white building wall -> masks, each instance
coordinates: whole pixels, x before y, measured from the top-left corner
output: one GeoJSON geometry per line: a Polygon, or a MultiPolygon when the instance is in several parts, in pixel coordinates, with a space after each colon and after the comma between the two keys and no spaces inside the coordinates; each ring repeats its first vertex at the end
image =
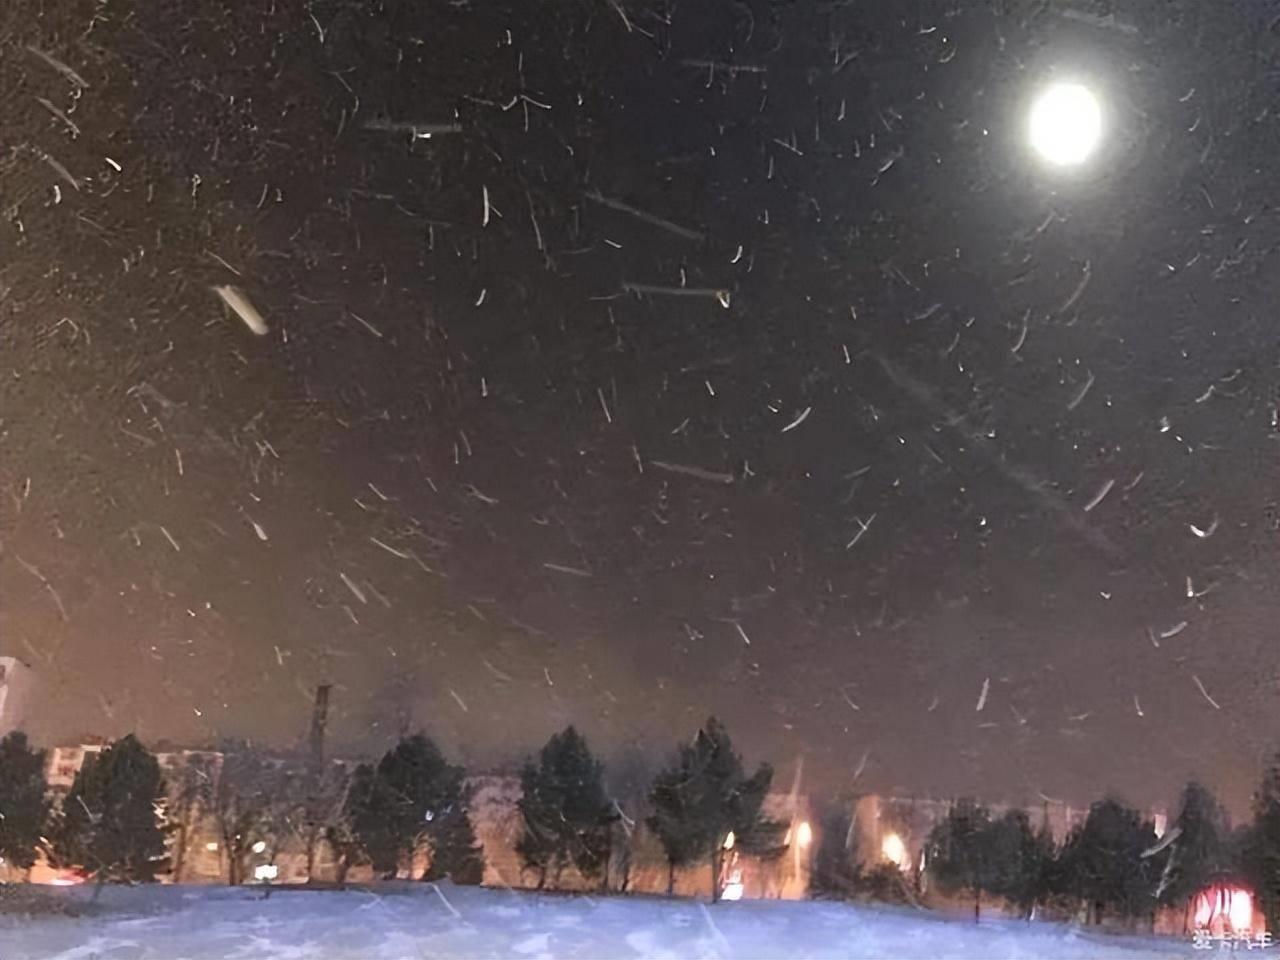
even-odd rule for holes
{"type": "Polygon", "coordinates": [[[0,656],[0,737],[18,729],[25,729],[33,699],[35,680],[34,672],[30,666],[15,657],[0,656]]]}

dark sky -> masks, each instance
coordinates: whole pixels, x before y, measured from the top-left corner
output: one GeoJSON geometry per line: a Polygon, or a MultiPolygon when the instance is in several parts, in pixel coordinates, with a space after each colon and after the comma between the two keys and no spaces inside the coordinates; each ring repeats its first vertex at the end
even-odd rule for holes
{"type": "Polygon", "coordinates": [[[802,753],[811,789],[869,788],[1083,801],[1112,788],[1139,802],[1169,803],[1184,778],[1205,777],[1239,810],[1265,751],[1279,745],[1277,475],[1280,37],[1271,3],[1132,3],[910,3],[622,0],[186,3],[8,0],[0,25],[0,649],[32,661],[44,687],[35,731],[47,740],[94,732],[202,742],[239,734],[290,744],[305,730],[313,684],[334,682],[334,738],[351,748],[383,748],[401,723],[421,724],[468,763],[500,764],[572,721],[607,755],[636,742],[659,754],[715,711],[747,752],[789,771],[802,753]],[[1103,100],[1107,126],[1100,153],[1080,171],[1049,170],[1026,146],[1027,104],[1039,87],[1060,78],[1084,80],[1103,100]],[[266,318],[258,337],[211,290],[234,284],[266,318]]]}

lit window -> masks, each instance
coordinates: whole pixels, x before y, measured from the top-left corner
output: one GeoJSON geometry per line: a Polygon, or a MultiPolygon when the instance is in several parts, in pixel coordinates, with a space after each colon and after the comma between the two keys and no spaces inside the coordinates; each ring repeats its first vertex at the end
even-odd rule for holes
{"type": "Polygon", "coordinates": [[[205,848],[207,851],[214,852],[218,851],[219,845],[217,841],[210,841],[205,844],[205,848]]]}

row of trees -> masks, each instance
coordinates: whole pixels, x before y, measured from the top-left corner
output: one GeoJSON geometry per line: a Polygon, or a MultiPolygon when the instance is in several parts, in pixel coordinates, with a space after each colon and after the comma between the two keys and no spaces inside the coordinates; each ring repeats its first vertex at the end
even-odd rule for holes
{"type": "Polygon", "coordinates": [[[366,861],[380,875],[393,876],[424,847],[430,854],[425,880],[448,876],[460,883],[480,883],[484,862],[469,821],[463,768],[449,764],[433,742],[420,735],[404,739],[375,765],[362,764],[349,774],[343,766],[288,763],[243,743],[227,744],[222,751],[189,754],[166,783],[156,758],[132,734],[85,758],[68,793],[57,806],[51,803],[44,780],[45,753],[32,749],[23,733],[17,731],[0,740],[0,854],[11,867],[29,871],[43,850],[55,866],[78,868],[99,881],[149,882],[170,869],[182,880],[191,841],[201,823],[212,824],[231,885],[242,883],[253,854],[273,862],[286,843],[297,843],[305,850],[308,877],[313,875],[320,842],[327,841],[337,855],[340,882],[352,864],[366,861]]]}
{"type": "MultiPolygon", "coordinates": [[[[166,782],[156,758],[131,734],[86,759],[62,803],[51,805],[44,779],[44,758],[19,731],[0,740],[0,855],[12,868],[30,869],[42,849],[56,865],[77,867],[101,881],[149,881],[170,868],[182,880],[189,843],[201,823],[214,824],[230,884],[242,882],[255,853],[270,863],[287,843],[303,846],[310,877],[322,842],[334,850],[340,883],[354,864],[368,863],[379,877],[400,876],[423,853],[429,862],[421,878],[480,883],[485,864],[468,815],[472,799],[463,768],[454,764],[424,735],[405,737],[373,765],[286,763],[244,744],[228,744],[219,753],[190,754],[166,782]]],[[[1060,846],[1023,811],[993,812],[972,801],[958,801],[927,839],[928,876],[944,891],[970,893],[977,917],[984,898],[1001,898],[1030,915],[1037,905],[1055,901],[1083,904],[1090,919],[1151,917],[1158,905],[1182,906],[1209,881],[1238,878],[1250,882],[1273,929],[1280,926],[1280,753],[1255,793],[1253,822],[1233,831],[1211,791],[1194,781],[1183,792],[1178,816],[1160,838],[1153,824],[1115,798],[1100,799],[1060,846]]],[[[723,853],[730,844],[765,859],[784,851],[784,825],[768,819],[763,808],[773,775],[767,763],[748,773],[724,726],[712,718],[675,752],[668,766],[621,798],[606,786],[605,768],[573,726],[555,734],[521,770],[520,833],[515,850],[542,887],[570,866],[584,878],[608,885],[611,866],[627,890],[631,832],[641,818],[665,851],[670,891],[677,869],[706,863],[714,896],[719,893],[723,853]]],[[[855,885],[893,897],[892,871],[862,873],[847,862],[853,825],[827,822],[815,869],[815,882],[847,895],[855,885]]]]}
{"type": "Polygon", "coordinates": [[[13,869],[30,870],[43,850],[55,863],[82,866],[104,880],[151,880],[167,867],[165,834],[160,817],[166,800],[163,780],[156,760],[132,735],[119,740],[83,766],[59,809],[55,809],[46,791],[44,752],[32,749],[25,734],[17,730],[0,740],[0,856],[13,869]]]}
{"type": "MultiPolygon", "coordinates": [[[[710,868],[712,899],[719,895],[722,860],[729,837],[743,851],[766,857],[781,854],[784,825],[767,819],[762,808],[772,780],[772,769],[763,763],[749,776],[722,723],[711,717],[688,744],[682,744],[668,767],[657,774],[647,789],[645,822],[662,845],[668,865],[668,894],[673,890],[676,869],[705,862],[710,868]]],[[[573,865],[583,878],[607,884],[610,859],[620,857],[624,874],[630,867],[628,837],[635,821],[606,790],[604,765],[593,756],[584,738],[571,726],[551,737],[536,759],[522,768],[520,810],[523,829],[516,848],[525,868],[537,872],[540,889],[552,877],[557,883],[564,868],[573,865]]]]}
{"type": "MultiPolygon", "coordinates": [[[[156,757],[131,734],[86,758],[65,798],[55,807],[49,802],[44,777],[45,757],[16,732],[0,741],[0,855],[18,869],[30,869],[42,849],[56,866],[79,868],[100,881],[147,882],[166,870],[184,880],[189,851],[202,826],[214,829],[229,884],[243,883],[254,856],[272,863],[287,843],[305,851],[308,878],[314,874],[319,847],[326,842],[337,857],[337,880],[342,883],[353,864],[369,863],[376,875],[389,878],[411,870],[420,853],[430,858],[422,879],[449,877],[459,883],[480,883],[485,864],[468,815],[472,798],[463,767],[452,764],[427,736],[406,736],[376,763],[354,767],[288,762],[243,743],[226,743],[219,752],[192,752],[164,778],[156,757]]],[[[705,862],[711,871],[713,895],[720,891],[721,860],[730,834],[741,850],[765,856],[781,853],[783,826],[762,814],[773,771],[764,763],[749,775],[724,726],[712,717],[653,780],[637,786],[644,796],[621,802],[606,788],[605,768],[573,726],[555,734],[521,770],[521,833],[515,848],[525,869],[535,872],[541,887],[571,866],[583,877],[607,885],[610,863],[623,874],[621,886],[625,891],[630,867],[630,835],[640,815],[662,845],[668,864],[668,888],[673,886],[676,869],[705,862]]]]}
{"type": "Polygon", "coordinates": [[[1151,919],[1159,906],[1187,909],[1195,894],[1211,883],[1245,881],[1258,893],[1259,904],[1273,930],[1280,924],[1280,758],[1278,754],[1254,798],[1254,821],[1232,831],[1224,811],[1209,789],[1193,780],[1183,790],[1177,817],[1159,837],[1153,823],[1112,796],[1093,803],[1085,821],[1058,847],[1044,824],[1036,831],[1026,813],[1016,809],[998,817],[972,801],[958,801],[930,834],[927,851],[930,875],[945,892],[967,891],[973,896],[975,917],[979,916],[983,895],[1002,898],[1029,916],[1036,906],[1056,900],[1084,906],[1086,917],[1096,923],[1108,915],[1131,920],[1151,919]]]}

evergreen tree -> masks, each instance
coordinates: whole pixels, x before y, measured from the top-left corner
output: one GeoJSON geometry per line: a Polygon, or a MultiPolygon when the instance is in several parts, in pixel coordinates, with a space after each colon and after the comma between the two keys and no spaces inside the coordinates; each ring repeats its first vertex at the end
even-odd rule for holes
{"type": "Polygon", "coordinates": [[[15,730],[0,740],[0,814],[0,857],[18,869],[29,870],[35,863],[50,812],[50,804],[47,798],[44,771],[45,754],[29,747],[25,733],[15,730]]]}
{"type": "Polygon", "coordinates": [[[772,780],[772,768],[764,763],[748,778],[725,728],[712,716],[690,744],[682,746],[673,766],[657,775],[650,795],[654,812],[647,822],[664,846],[669,866],[669,892],[676,867],[704,858],[710,862],[713,902],[719,898],[721,871],[726,841],[731,833],[744,851],[768,855],[779,852],[780,826],[764,817],[761,810],[772,780]]]}
{"type": "Polygon", "coordinates": [[[616,816],[604,786],[603,765],[592,754],[585,739],[570,725],[563,731],[552,736],[540,752],[537,763],[527,762],[521,773],[522,794],[519,804],[524,826],[517,850],[527,868],[540,871],[539,887],[544,886],[549,869],[557,875],[563,867],[572,863],[584,878],[607,878],[606,867],[610,856],[611,826],[616,816]]]}
{"type": "Polygon", "coordinates": [[[150,882],[166,867],[165,838],[156,813],[165,800],[165,788],[156,758],[131,734],[113,743],[97,756],[87,757],[62,805],[62,814],[54,845],[55,857],[61,864],[81,866],[102,881],[150,882]]]}
{"type": "Polygon", "coordinates": [[[1179,813],[1166,837],[1169,841],[1158,888],[1159,899],[1165,904],[1182,906],[1207,883],[1230,867],[1225,815],[1209,789],[1193,780],[1184,787],[1179,813]]]}
{"type": "MultiPolygon", "coordinates": [[[[391,820],[392,803],[389,791],[381,781],[374,766],[366,763],[358,766],[354,772],[346,803],[347,821],[352,848],[347,851],[349,860],[354,858],[356,850],[368,860],[376,874],[385,877],[394,877],[400,866],[401,846],[391,820]]],[[[331,841],[343,842],[342,830],[330,835],[331,841]]]]}
{"type": "Polygon", "coordinates": [[[1253,805],[1254,820],[1246,835],[1241,858],[1244,871],[1253,885],[1257,895],[1259,908],[1266,918],[1268,929],[1275,930],[1280,929],[1280,752],[1271,761],[1255,794],[1253,805]]]}
{"type": "Polygon", "coordinates": [[[1063,849],[1062,862],[1066,891],[1084,901],[1095,923],[1101,922],[1105,911],[1111,911],[1128,918],[1152,915],[1155,903],[1154,895],[1159,871],[1152,858],[1142,856],[1158,842],[1153,825],[1142,820],[1138,812],[1125,806],[1118,799],[1109,798],[1093,803],[1084,825],[1074,832],[1063,849]]]}
{"type": "Polygon", "coordinates": [[[996,886],[990,845],[993,837],[989,810],[970,799],[961,799],[952,805],[945,819],[931,831],[928,841],[928,862],[931,875],[945,893],[967,890],[974,895],[974,922],[980,919],[982,893],[996,886]]]}
{"type": "Polygon", "coordinates": [[[1051,836],[1046,828],[1038,833],[1032,830],[1028,816],[1023,810],[1010,810],[1002,817],[991,822],[986,831],[987,866],[986,871],[988,887],[991,893],[1005,898],[1018,909],[1023,917],[1029,918],[1036,905],[1048,895],[1054,848],[1051,836]]]}
{"type": "MultiPolygon", "coordinates": [[[[381,758],[375,769],[364,765],[357,770],[348,797],[349,827],[377,872],[388,878],[395,876],[403,864],[410,864],[422,843],[432,841],[449,821],[449,815],[456,810],[465,815],[463,800],[463,768],[448,763],[438,747],[426,736],[418,734],[404,738],[381,758]]],[[[450,829],[455,840],[462,825],[455,820],[450,829]]]]}
{"type": "Polygon", "coordinates": [[[686,867],[708,855],[712,840],[710,827],[705,824],[703,815],[695,806],[693,789],[686,789],[687,782],[682,776],[683,761],[674,767],[659,773],[654,781],[649,801],[653,811],[645,823],[658,838],[664,850],[668,865],[667,895],[671,896],[674,891],[674,878],[676,869],[686,867]]]}
{"type": "Polygon", "coordinates": [[[456,803],[433,821],[435,827],[431,836],[431,863],[423,879],[438,880],[447,877],[458,885],[478,885],[483,882],[484,866],[483,848],[477,841],[469,814],[471,791],[464,787],[456,803]]]}

